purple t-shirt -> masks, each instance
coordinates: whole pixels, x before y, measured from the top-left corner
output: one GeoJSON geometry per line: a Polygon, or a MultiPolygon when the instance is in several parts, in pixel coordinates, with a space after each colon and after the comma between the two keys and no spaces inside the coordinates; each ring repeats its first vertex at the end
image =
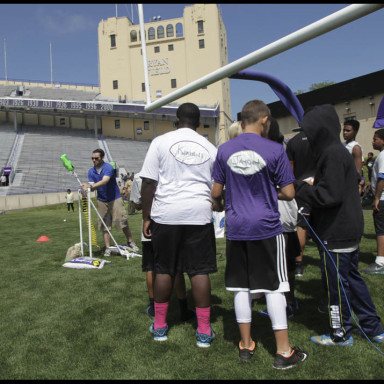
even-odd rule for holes
{"type": "Polygon", "coordinates": [[[219,148],[212,175],[214,181],[225,186],[225,207],[227,231],[227,240],[260,240],[275,236],[283,232],[278,207],[277,186],[282,187],[292,183],[295,179],[288,158],[282,145],[264,138],[257,134],[251,133],[244,133],[223,144],[219,148]]]}

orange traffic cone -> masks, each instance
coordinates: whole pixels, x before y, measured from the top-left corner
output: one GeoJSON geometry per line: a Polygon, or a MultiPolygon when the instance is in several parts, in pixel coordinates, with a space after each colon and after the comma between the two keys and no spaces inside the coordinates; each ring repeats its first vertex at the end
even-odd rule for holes
{"type": "Polygon", "coordinates": [[[46,236],[42,236],[38,238],[37,241],[38,242],[46,242],[51,240],[46,236]]]}

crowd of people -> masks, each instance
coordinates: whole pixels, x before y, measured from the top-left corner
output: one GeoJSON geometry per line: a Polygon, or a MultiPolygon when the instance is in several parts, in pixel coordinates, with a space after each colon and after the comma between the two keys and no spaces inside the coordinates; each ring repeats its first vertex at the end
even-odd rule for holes
{"type": "MultiPolygon", "coordinates": [[[[373,217],[377,240],[377,258],[364,272],[370,274],[384,274],[384,146],[384,129],[376,130],[373,139],[373,149],[381,152],[375,161],[371,152],[364,163],[361,147],[355,139],[360,125],[354,120],[345,121],[343,128],[344,143],[340,141],[341,126],[333,105],[323,105],[310,108],[305,112],[297,133],[286,145],[277,123],[266,104],[258,99],[245,104],[241,112],[241,120],[230,127],[228,141],[217,148],[196,132],[200,124],[200,110],[194,103],[182,103],[176,113],[176,129],[152,140],[139,174],[131,176],[117,184],[112,166],[103,161],[104,152],[97,148],[92,154],[93,166],[88,173],[89,183],[81,185],[83,189],[97,190],[98,208],[108,224],[122,229],[130,246],[137,250],[130,231],[123,201],[125,196],[128,203],[128,215],[135,214],[135,210],[142,210],[142,269],[145,273],[149,299],[147,313],[153,320],[149,329],[155,341],[167,341],[169,329],[167,320],[170,298],[174,287],[180,306],[180,321],[197,320],[196,343],[198,347],[209,348],[216,336],[211,326],[211,287],[210,274],[217,272],[216,257],[216,242],[212,220],[212,211],[226,212],[226,252],[225,289],[234,293],[234,311],[240,334],[238,349],[240,361],[250,362],[257,349],[257,342],[251,335],[253,299],[265,296],[267,308],[259,313],[270,318],[275,338],[276,351],[273,364],[276,369],[290,368],[306,360],[309,354],[290,343],[287,319],[300,307],[295,294],[295,279],[303,276],[303,254],[308,236],[317,244],[321,262],[320,274],[323,288],[323,307],[330,317],[330,329],[323,334],[310,337],[314,343],[326,346],[353,346],[351,307],[364,333],[374,342],[384,343],[384,331],[368,289],[358,269],[359,248],[364,226],[361,196],[370,193],[373,198],[373,217]],[[191,309],[187,306],[184,272],[189,276],[195,308],[191,309]],[[365,186],[362,169],[365,164],[368,170],[369,184],[365,186]]],[[[108,234],[99,222],[99,229],[103,230],[107,257],[110,239],[108,234]]]]}

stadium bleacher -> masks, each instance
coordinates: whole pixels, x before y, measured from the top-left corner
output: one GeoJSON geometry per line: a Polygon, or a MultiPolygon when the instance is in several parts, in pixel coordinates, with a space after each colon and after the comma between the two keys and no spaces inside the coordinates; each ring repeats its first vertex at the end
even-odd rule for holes
{"type": "Polygon", "coordinates": [[[16,135],[15,129],[13,127],[3,126],[1,127],[0,136],[0,169],[1,169],[6,166],[10,155],[12,150],[16,135]]]}
{"type": "MultiPolygon", "coordinates": [[[[74,129],[66,129],[55,127],[46,127],[22,126],[23,140],[17,162],[14,166],[16,173],[13,182],[8,188],[6,195],[36,194],[66,191],[66,189],[77,190],[79,185],[75,177],[65,169],[60,160],[60,155],[65,154],[70,159],[81,182],[87,182],[87,172],[92,165],[91,156],[92,151],[100,146],[100,142],[95,136],[93,131],[74,129]]],[[[104,141],[112,158],[119,168],[124,168],[129,172],[139,172],[150,144],[150,142],[140,142],[127,139],[112,138],[106,137],[104,141]]],[[[11,128],[6,129],[0,128],[0,149],[4,158],[3,163],[7,163],[16,134],[11,128]],[[7,150],[1,148],[7,142],[7,150]],[[7,151],[8,156],[4,155],[7,151]]]]}

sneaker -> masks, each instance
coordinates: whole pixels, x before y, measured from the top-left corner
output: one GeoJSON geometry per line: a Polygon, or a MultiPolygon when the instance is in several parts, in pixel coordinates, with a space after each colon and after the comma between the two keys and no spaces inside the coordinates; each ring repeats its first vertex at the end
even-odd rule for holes
{"type": "Polygon", "coordinates": [[[111,250],[108,248],[106,248],[104,254],[105,257],[109,257],[111,254],[111,250]]]}
{"type": "Polygon", "coordinates": [[[379,343],[383,343],[384,341],[384,333],[380,334],[376,336],[375,335],[372,339],[373,342],[379,343]]]}
{"type": "Polygon", "coordinates": [[[351,335],[348,340],[337,342],[333,341],[328,333],[323,335],[315,336],[311,336],[310,340],[317,344],[319,344],[327,346],[332,346],[349,347],[353,346],[353,338],[351,335]]]}
{"type": "Polygon", "coordinates": [[[164,328],[154,329],[154,321],[149,328],[150,332],[154,335],[154,340],[157,341],[163,341],[167,340],[167,338],[168,326],[167,326],[164,328]]]}
{"type": "Polygon", "coordinates": [[[154,310],[152,309],[150,305],[147,307],[147,308],[146,312],[150,318],[154,318],[155,316],[154,310]]]}
{"type": "Polygon", "coordinates": [[[196,318],[196,311],[192,309],[189,309],[180,317],[180,321],[183,322],[187,322],[192,320],[196,318]]]}
{"type": "Polygon", "coordinates": [[[302,277],[303,275],[303,267],[302,262],[296,262],[295,276],[298,277],[302,277]]]}
{"type": "Polygon", "coordinates": [[[373,263],[366,268],[361,271],[362,272],[368,274],[384,274],[384,266],[380,265],[376,263],[373,263]]]}
{"type": "Polygon", "coordinates": [[[239,343],[239,356],[240,360],[247,362],[251,362],[251,359],[256,349],[256,344],[253,340],[251,348],[245,348],[241,347],[241,340],[239,343]]]}
{"type": "Polygon", "coordinates": [[[137,252],[139,249],[135,243],[134,241],[130,241],[132,242],[127,242],[127,246],[130,248],[132,248],[128,250],[130,251],[135,252],[137,252]]]}
{"type": "Polygon", "coordinates": [[[211,329],[211,335],[204,334],[195,332],[197,333],[196,334],[197,346],[203,348],[209,348],[213,339],[215,338],[215,334],[212,328],[211,329]]]}
{"type": "Polygon", "coordinates": [[[291,354],[289,357],[285,357],[279,353],[276,353],[275,358],[273,365],[274,369],[288,369],[293,367],[299,362],[301,362],[307,359],[308,355],[307,353],[301,350],[297,347],[293,347],[292,350],[291,354]]]}

